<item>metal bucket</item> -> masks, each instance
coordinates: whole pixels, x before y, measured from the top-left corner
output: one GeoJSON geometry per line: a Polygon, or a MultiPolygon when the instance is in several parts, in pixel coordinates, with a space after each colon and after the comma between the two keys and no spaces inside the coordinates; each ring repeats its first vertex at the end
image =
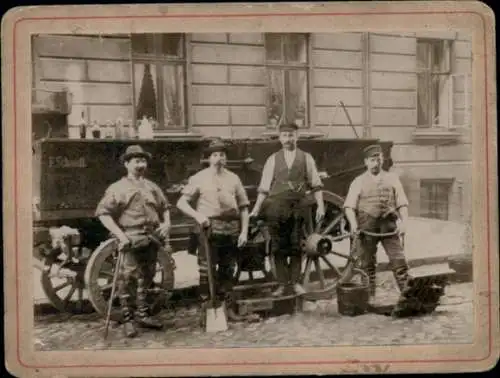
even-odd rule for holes
{"type": "Polygon", "coordinates": [[[342,283],[337,288],[337,296],[338,310],[340,314],[348,316],[356,316],[368,312],[369,304],[369,287],[367,284],[353,283],[342,283]]]}

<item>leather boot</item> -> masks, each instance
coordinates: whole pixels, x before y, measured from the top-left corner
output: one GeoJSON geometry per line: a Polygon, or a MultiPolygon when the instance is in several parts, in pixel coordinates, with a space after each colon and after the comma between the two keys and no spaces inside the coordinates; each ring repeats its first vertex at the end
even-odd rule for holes
{"type": "Polygon", "coordinates": [[[371,256],[368,260],[368,262],[365,273],[366,272],[368,276],[369,289],[370,295],[371,297],[375,297],[376,293],[376,258],[375,256],[371,256]]]}
{"type": "Polygon", "coordinates": [[[137,318],[136,320],[139,326],[146,328],[159,329],[163,328],[163,324],[153,318],[149,314],[149,310],[146,299],[146,293],[144,285],[144,279],[140,278],[142,279],[138,279],[137,300],[137,318]]]}
{"type": "Polygon", "coordinates": [[[287,277],[287,265],[286,257],[279,254],[274,256],[277,279],[279,286],[270,294],[274,297],[280,297],[284,295],[286,289],[287,277]]]}
{"type": "Polygon", "coordinates": [[[402,296],[404,296],[408,288],[407,284],[410,278],[408,272],[409,268],[405,260],[397,261],[392,264],[392,269],[397,285],[402,296]]]}
{"type": "Polygon", "coordinates": [[[132,338],[137,335],[137,331],[133,324],[132,319],[132,315],[129,306],[128,307],[129,295],[127,294],[121,294],[120,297],[121,307],[123,319],[123,330],[124,336],[128,338],[132,338]]]}

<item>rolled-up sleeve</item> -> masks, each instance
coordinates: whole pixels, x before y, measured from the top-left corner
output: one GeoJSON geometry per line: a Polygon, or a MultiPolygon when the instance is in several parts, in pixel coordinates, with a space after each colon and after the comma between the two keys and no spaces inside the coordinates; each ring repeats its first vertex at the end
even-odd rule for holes
{"type": "Polygon", "coordinates": [[[307,175],[308,179],[308,183],[312,191],[316,191],[321,189],[323,188],[323,184],[318,171],[315,160],[314,159],[311,154],[307,153],[306,156],[307,175]]]}
{"type": "Polygon", "coordinates": [[[236,189],[235,191],[236,195],[236,199],[238,207],[241,208],[248,207],[250,204],[246,191],[240,178],[238,176],[236,179],[236,189]]]}
{"type": "Polygon", "coordinates": [[[195,176],[193,176],[189,178],[188,182],[183,188],[181,192],[181,194],[185,197],[190,201],[200,194],[200,187],[198,183],[198,181],[195,176]]]}
{"type": "Polygon", "coordinates": [[[119,204],[118,198],[117,197],[117,193],[112,189],[114,188],[109,188],[105,193],[103,197],[98,204],[95,212],[95,216],[98,217],[106,215],[113,216],[116,214],[119,204]]]}
{"type": "Polygon", "coordinates": [[[394,176],[393,183],[395,195],[396,209],[409,205],[409,202],[404,190],[404,189],[400,180],[397,176],[394,176]]]}
{"type": "Polygon", "coordinates": [[[260,185],[259,184],[258,192],[264,194],[269,194],[270,189],[272,182],[274,171],[275,160],[274,155],[271,155],[267,160],[263,168],[260,185]]]}
{"type": "Polygon", "coordinates": [[[344,208],[349,208],[356,209],[357,207],[359,197],[361,190],[361,181],[357,178],[355,179],[354,179],[350,185],[347,196],[346,197],[344,203],[344,208]]]}

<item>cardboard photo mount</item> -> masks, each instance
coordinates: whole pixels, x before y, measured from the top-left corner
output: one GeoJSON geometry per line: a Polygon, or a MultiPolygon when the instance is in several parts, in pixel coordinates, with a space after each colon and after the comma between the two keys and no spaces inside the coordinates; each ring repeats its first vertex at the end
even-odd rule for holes
{"type": "MultiPolygon", "coordinates": [[[[37,6],[13,8],[2,19],[3,159],[4,184],[3,189],[4,249],[5,359],[7,368],[14,376],[164,376],[301,374],[432,373],[485,371],[495,367],[499,357],[498,294],[498,218],[497,177],[496,62],[494,13],[486,4],[477,1],[443,2],[387,2],[229,4],[37,6]],[[475,337],[473,344],[451,344],[402,346],[279,348],[208,348],[192,353],[191,349],[94,350],[36,352],[33,347],[32,265],[25,263],[32,258],[31,211],[32,206],[30,164],[32,154],[31,133],[31,35],[36,34],[123,34],[143,32],[156,33],[180,32],[186,33],[274,32],[295,31],[325,33],[347,32],[414,33],[431,36],[438,31],[471,33],[473,46],[472,103],[473,240],[474,298],[475,337]]],[[[44,105],[65,108],[70,100],[58,94],[44,94],[44,105]]]]}

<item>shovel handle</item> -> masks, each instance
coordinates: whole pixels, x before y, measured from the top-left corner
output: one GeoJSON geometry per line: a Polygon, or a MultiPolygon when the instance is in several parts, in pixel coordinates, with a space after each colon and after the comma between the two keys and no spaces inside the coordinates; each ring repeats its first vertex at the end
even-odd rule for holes
{"type": "Polygon", "coordinates": [[[211,251],[210,250],[207,235],[207,227],[200,227],[200,236],[202,247],[204,250],[207,263],[208,267],[208,274],[209,288],[212,305],[213,307],[215,304],[215,289],[214,285],[215,285],[212,267],[211,251]]]}

